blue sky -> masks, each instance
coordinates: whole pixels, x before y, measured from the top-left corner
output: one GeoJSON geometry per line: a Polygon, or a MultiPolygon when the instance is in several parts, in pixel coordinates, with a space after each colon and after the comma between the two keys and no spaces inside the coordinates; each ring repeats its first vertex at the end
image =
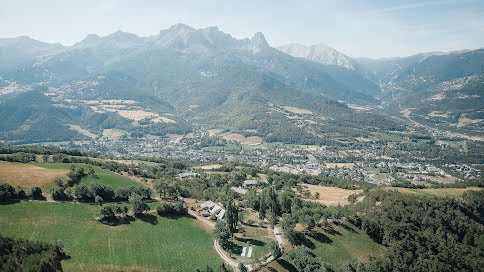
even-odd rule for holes
{"type": "Polygon", "coordinates": [[[411,55],[421,52],[484,48],[484,0],[400,1],[384,0],[374,1],[298,1],[246,0],[242,1],[202,0],[191,1],[117,0],[61,0],[26,1],[22,0],[0,0],[0,37],[13,37],[24,35],[47,42],[59,42],[65,45],[70,45],[82,39],[89,33],[95,33],[102,36],[120,30],[134,33],[141,36],[155,35],[161,30],[177,23],[184,23],[197,28],[216,26],[237,38],[251,37],[255,32],[263,32],[270,45],[274,46],[294,42],[305,44],[325,43],[352,57],[367,57],[376,58],[411,55]]]}

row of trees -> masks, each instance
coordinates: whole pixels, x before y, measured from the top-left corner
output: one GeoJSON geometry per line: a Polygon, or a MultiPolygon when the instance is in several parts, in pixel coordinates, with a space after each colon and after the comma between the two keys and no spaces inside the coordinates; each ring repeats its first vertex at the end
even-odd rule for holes
{"type": "Polygon", "coordinates": [[[15,188],[11,185],[7,183],[0,183],[0,202],[4,202],[21,199],[27,199],[29,198],[35,200],[44,200],[45,198],[42,194],[42,190],[38,187],[32,187],[28,194],[21,188],[20,187],[16,188],[15,188]]]}

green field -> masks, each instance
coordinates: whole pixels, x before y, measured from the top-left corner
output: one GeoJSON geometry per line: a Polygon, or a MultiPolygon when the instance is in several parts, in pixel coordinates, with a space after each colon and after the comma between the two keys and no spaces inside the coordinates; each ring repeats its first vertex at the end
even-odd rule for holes
{"type": "Polygon", "coordinates": [[[21,202],[16,204],[6,205],[0,205],[0,233],[5,236],[10,237],[40,240],[54,242],[62,240],[66,252],[71,258],[63,262],[64,271],[174,271],[178,269],[182,271],[193,271],[197,268],[209,265],[215,269],[222,263],[214,249],[211,234],[206,232],[195,219],[186,217],[171,219],[152,215],[147,221],[138,219],[127,224],[115,226],[109,226],[95,221],[95,215],[100,207],[83,204],[29,202],[21,202]]]}
{"type": "MultiPolygon", "coordinates": [[[[315,234],[305,236],[307,239],[304,245],[308,247],[314,255],[320,258],[326,262],[337,268],[343,268],[346,262],[352,259],[362,260],[367,261],[369,256],[382,254],[385,249],[383,246],[379,245],[372,240],[361,230],[348,223],[344,223],[343,225],[334,227],[332,231],[326,232],[322,231],[313,233],[315,234]]],[[[272,271],[297,271],[293,265],[291,260],[286,253],[280,258],[270,264],[268,268],[261,270],[265,272],[272,271]]]]}
{"type": "Polygon", "coordinates": [[[376,243],[361,230],[348,223],[344,223],[343,225],[334,227],[334,232],[322,232],[312,236],[307,236],[310,242],[310,247],[315,255],[320,257],[324,260],[337,267],[342,267],[346,261],[351,260],[352,258],[365,260],[370,255],[380,254],[384,251],[384,247],[376,243]]]}
{"type": "MultiPolygon", "coordinates": [[[[114,189],[124,187],[128,187],[134,185],[140,184],[126,177],[110,171],[108,170],[102,169],[98,167],[92,166],[99,179],[92,178],[90,177],[86,177],[81,180],[82,183],[89,184],[95,182],[104,183],[102,184],[110,185],[114,189]]],[[[90,165],[86,164],[76,163],[36,163],[37,166],[50,169],[59,169],[70,170],[71,165],[75,165],[80,166],[84,168],[85,172],[87,172],[90,165]]]]}

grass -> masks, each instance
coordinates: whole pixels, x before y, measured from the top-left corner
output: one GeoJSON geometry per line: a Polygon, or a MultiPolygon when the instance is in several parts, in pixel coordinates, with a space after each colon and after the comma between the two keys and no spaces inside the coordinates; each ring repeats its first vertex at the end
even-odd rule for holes
{"type": "Polygon", "coordinates": [[[269,245],[272,240],[273,242],[273,235],[269,229],[264,229],[248,227],[244,226],[243,228],[245,232],[242,234],[237,234],[232,241],[232,247],[228,250],[238,261],[246,263],[253,263],[259,260],[263,260],[264,257],[269,255],[270,253],[269,245]],[[243,247],[248,247],[246,248],[252,247],[253,249],[251,258],[243,257],[241,255],[243,247]]]}
{"type": "MultiPolygon", "coordinates": [[[[102,169],[98,167],[92,166],[99,179],[92,178],[90,177],[86,177],[81,180],[82,183],[89,184],[95,182],[103,183],[104,184],[109,185],[115,189],[123,187],[128,187],[134,185],[138,185],[138,183],[126,177],[110,171],[108,170],[102,169]]],[[[87,172],[90,165],[86,164],[76,163],[36,163],[37,166],[49,169],[57,169],[70,170],[71,165],[75,165],[80,166],[84,168],[85,172],[87,172]]]]}
{"type": "MultiPolygon", "coordinates": [[[[321,203],[327,206],[331,206],[344,205],[349,204],[347,199],[350,195],[357,194],[363,192],[363,190],[348,190],[340,188],[327,186],[306,184],[301,184],[305,191],[309,191],[312,198],[307,200],[321,203]],[[314,198],[316,193],[319,193],[319,199],[314,198]]],[[[298,192],[294,188],[293,191],[298,192]]]]}
{"type": "Polygon", "coordinates": [[[0,183],[5,182],[10,184],[13,186],[18,186],[22,187],[26,191],[31,188],[37,186],[41,188],[44,191],[48,190],[49,186],[54,178],[59,177],[65,177],[67,170],[47,169],[43,168],[30,164],[19,163],[11,162],[5,162],[1,161],[0,164],[0,183]]]}
{"type": "Polygon", "coordinates": [[[343,223],[342,225],[334,227],[332,231],[322,231],[306,237],[308,238],[308,246],[316,256],[320,257],[325,261],[336,267],[341,267],[348,261],[352,259],[367,260],[370,255],[377,255],[384,252],[384,247],[376,243],[362,231],[353,226],[348,223],[343,223]]]}
{"type": "Polygon", "coordinates": [[[203,230],[195,219],[187,217],[172,219],[152,215],[147,221],[138,219],[127,224],[115,226],[104,225],[95,220],[95,215],[100,207],[83,204],[50,203],[40,202],[20,202],[15,204],[0,205],[0,233],[5,236],[10,237],[40,240],[54,242],[62,240],[66,252],[71,258],[63,262],[64,271],[117,271],[121,270],[156,271],[191,271],[209,265],[214,268],[218,267],[221,263],[213,247],[213,241],[210,234],[203,230]]]}
{"type": "Polygon", "coordinates": [[[397,187],[388,187],[391,189],[396,190],[402,193],[419,194],[417,195],[429,196],[452,197],[458,198],[462,196],[465,191],[473,190],[478,191],[483,190],[483,188],[478,187],[456,188],[433,188],[417,189],[413,189],[397,187]]]}
{"type": "MultiPolygon", "coordinates": [[[[308,247],[314,255],[335,267],[342,269],[347,261],[354,259],[365,261],[372,255],[379,255],[386,251],[384,247],[376,243],[362,231],[348,223],[335,226],[332,231],[324,231],[320,230],[311,235],[306,235],[306,242],[303,244],[308,247]]],[[[285,253],[281,258],[270,264],[268,268],[263,269],[262,271],[297,271],[294,266],[290,258],[285,253]]]]}

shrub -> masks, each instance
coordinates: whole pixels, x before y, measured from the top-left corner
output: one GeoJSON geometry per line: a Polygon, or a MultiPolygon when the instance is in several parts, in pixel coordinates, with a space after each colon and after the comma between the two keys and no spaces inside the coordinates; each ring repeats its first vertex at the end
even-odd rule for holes
{"type": "Polygon", "coordinates": [[[135,216],[137,216],[145,212],[150,210],[149,206],[146,203],[140,195],[136,194],[132,194],[129,199],[130,202],[133,206],[133,212],[135,216]]]}
{"type": "Polygon", "coordinates": [[[55,200],[68,200],[70,199],[68,195],[65,192],[63,188],[59,187],[55,186],[57,187],[53,187],[50,192],[51,193],[51,197],[55,200]]]}
{"type": "Polygon", "coordinates": [[[42,191],[41,188],[37,187],[33,187],[30,192],[30,198],[36,200],[42,200],[46,198],[42,195],[42,191]]]}

